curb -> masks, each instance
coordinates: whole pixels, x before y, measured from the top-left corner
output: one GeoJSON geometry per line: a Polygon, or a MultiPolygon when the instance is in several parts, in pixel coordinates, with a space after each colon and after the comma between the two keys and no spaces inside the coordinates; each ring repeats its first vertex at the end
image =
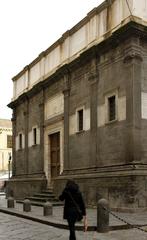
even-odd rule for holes
{"type": "MultiPolygon", "coordinates": [[[[43,224],[47,225],[61,229],[68,229],[68,225],[66,224],[61,223],[53,221],[52,219],[52,221],[39,217],[37,217],[31,216],[26,213],[22,213],[8,209],[4,208],[0,208],[0,212],[7,214],[14,215],[12,216],[20,217],[26,219],[43,224]]],[[[142,227],[147,226],[147,224],[141,225],[138,224],[134,225],[134,227],[126,224],[122,225],[109,226],[109,231],[123,230],[127,229],[131,229],[135,227],[140,227],[142,227]]],[[[88,230],[86,231],[96,231],[96,226],[88,226],[88,230]]],[[[83,231],[83,226],[81,225],[76,225],[76,230],[79,231],[83,231]]]]}

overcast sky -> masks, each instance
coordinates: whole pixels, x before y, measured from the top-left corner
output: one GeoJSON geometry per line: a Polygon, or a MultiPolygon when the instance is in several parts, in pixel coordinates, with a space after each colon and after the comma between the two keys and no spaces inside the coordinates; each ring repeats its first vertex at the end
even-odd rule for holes
{"type": "Polygon", "coordinates": [[[11,79],[43,51],[46,49],[54,42],[67,30],[71,28],[83,18],[85,17],[87,13],[104,1],[102,0],[31,0],[0,0],[0,71],[0,118],[11,118],[11,110],[6,106],[11,100],[13,92],[13,85],[11,79]]]}

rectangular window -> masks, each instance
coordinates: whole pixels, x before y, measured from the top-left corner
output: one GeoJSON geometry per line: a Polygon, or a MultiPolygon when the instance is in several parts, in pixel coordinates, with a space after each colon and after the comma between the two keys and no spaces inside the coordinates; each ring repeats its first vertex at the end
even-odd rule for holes
{"type": "Polygon", "coordinates": [[[19,149],[22,149],[22,134],[20,132],[19,137],[19,149]]]}
{"type": "Polygon", "coordinates": [[[7,148],[12,148],[12,135],[7,135],[7,148]]]}
{"type": "Polygon", "coordinates": [[[116,119],[116,98],[114,94],[113,96],[109,97],[108,98],[108,121],[112,121],[116,119]]]}
{"type": "Polygon", "coordinates": [[[33,128],[33,144],[36,145],[37,143],[37,129],[35,128],[33,128]]]}
{"type": "Polygon", "coordinates": [[[83,109],[79,110],[78,110],[77,114],[78,112],[78,131],[82,131],[83,129],[83,109]]]}

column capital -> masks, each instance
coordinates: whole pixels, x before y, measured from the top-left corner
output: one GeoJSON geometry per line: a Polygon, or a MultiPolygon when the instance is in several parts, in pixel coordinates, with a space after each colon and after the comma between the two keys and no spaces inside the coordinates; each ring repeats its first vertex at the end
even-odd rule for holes
{"type": "Polygon", "coordinates": [[[99,74],[96,72],[91,72],[90,74],[89,72],[88,79],[90,84],[92,84],[97,83],[99,78],[99,74]]]}
{"type": "Polygon", "coordinates": [[[132,49],[127,51],[126,51],[124,55],[125,55],[124,58],[123,62],[125,63],[129,63],[133,60],[135,59],[136,60],[142,62],[143,61],[142,54],[140,49],[132,49]]]}
{"type": "Polygon", "coordinates": [[[64,98],[69,97],[70,93],[70,88],[65,89],[63,90],[64,98]]]}
{"type": "Polygon", "coordinates": [[[69,71],[66,71],[63,76],[63,91],[64,97],[68,97],[70,93],[70,82],[69,71]]]}

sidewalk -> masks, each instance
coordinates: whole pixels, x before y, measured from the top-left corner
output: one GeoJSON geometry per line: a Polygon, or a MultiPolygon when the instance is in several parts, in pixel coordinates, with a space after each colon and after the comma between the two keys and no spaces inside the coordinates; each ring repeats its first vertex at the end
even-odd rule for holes
{"type": "MultiPolygon", "coordinates": [[[[15,208],[7,208],[7,201],[4,196],[0,196],[0,212],[1,212],[13,215],[31,220],[48,225],[56,227],[56,228],[67,229],[67,223],[63,218],[63,207],[53,207],[53,215],[51,216],[43,216],[43,208],[41,207],[32,206],[31,211],[32,212],[23,212],[23,205],[21,204],[15,203],[15,208]]],[[[140,237],[138,239],[142,240],[147,239],[147,232],[143,232],[140,230],[136,229],[126,230],[121,230],[124,229],[128,229],[128,225],[111,215],[110,216],[110,232],[107,234],[99,234],[101,233],[94,234],[99,236],[103,236],[103,238],[96,238],[96,236],[95,237],[95,239],[105,240],[106,239],[110,240],[114,239],[118,239],[122,240],[123,239],[128,239],[126,238],[121,238],[126,235],[125,234],[120,232],[127,231],[131,233],[132,232],[136,232],[138,233],[140,237]],[[111,238],[111,234],[117,236],[117,238],[111,238]],[[123,236],[119,239],[119,234],[123,236]]],[[[147,213],[114,213],[129,223],[141,227],[145,226],[144,227],[143,229],[147,230],[147,218],[147,213]]],[[[96,209],[87,209],[88,225],[89,236],[93,236],[93,233],[96,226],[96,218],[97,216],[96,209]]],[[[83,223],[81,222],[76,224],[76,229],[79,230],[83,231],[83,223]]],[[[87,240],[94,239],[94,238],[87,238],[87,240]]],[[[136,236],[138,235],[135,233],[135,237],[136,236]]],[[[133,238],[134,240],[138,238],[133,238]]]]}

